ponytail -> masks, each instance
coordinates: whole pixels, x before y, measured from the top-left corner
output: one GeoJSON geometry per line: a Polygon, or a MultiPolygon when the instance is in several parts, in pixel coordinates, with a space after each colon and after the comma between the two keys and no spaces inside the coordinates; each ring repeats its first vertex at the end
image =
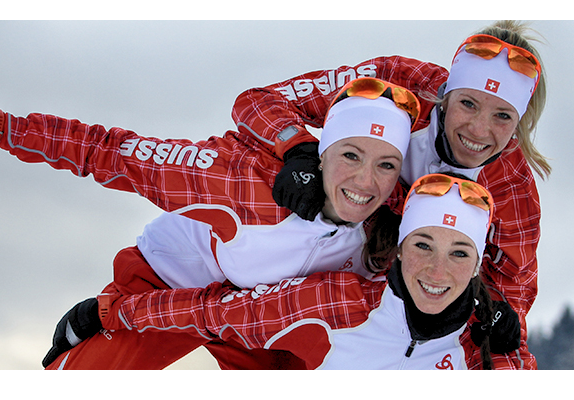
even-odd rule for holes
{"type": "Polygon", "coordinates": [[[384,271],[388,271],[398,252],[398,230],[401,220],[401,216],[394,213],[388,205],[383,205],[373,214],[365,224],[368,240],[365,244],[363,250],[363,257],[364,263],[369,272],[376,273],[384,271]]]}
{"type": "Polygon", "coordinates": [[[472,283],[474,288],[475,298],[478,303],[475,307],[475,312],[476,316],[480,322],[473,324],[471,328],[471,333],[473,340],[477,346],[480,342],[480,352],[484,371],[493,369],[493,365],[490,346],[490,336],[492,332],[492,323],[494,315],[492,299],[480,275],[472,279],[472,283]]]}

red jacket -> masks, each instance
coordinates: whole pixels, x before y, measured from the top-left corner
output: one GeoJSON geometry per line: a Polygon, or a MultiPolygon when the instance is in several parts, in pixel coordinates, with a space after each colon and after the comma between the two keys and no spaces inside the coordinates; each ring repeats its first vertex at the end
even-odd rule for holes
{"type": "MultiPolygon", "coordinates": [[[[305,368],[364,369],[482,369],[480,351],[470,338],[470,324],[464,324],[444,337],[422,342],[413,343],[406,321],[404,304],[390,289],[385,280],[367,280],[353,273],[341,272],[318,272],[307,277],[286,279],[275,285],[259,285],[251,290],[241,290],[216,281],[205,288],[159,290],[128,296],[107,293],[99,296],[100,316],[104,328],[109,330],[132,329],[142,332],[148,331],[175,332],[208,341],[213,339],[234,340],[249,349],[265,349],[289,351],[304,362],[305,368]]],[[[521,365],[507,355],[492,355],[498,369],[519,369],[521,365]]]]}

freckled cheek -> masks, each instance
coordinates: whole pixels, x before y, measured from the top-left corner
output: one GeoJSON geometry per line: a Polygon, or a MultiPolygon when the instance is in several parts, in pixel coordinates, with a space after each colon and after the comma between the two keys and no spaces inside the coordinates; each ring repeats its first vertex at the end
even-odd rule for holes
{"type": "Polygon", "coordinates": [[[474,271],[475,265],[468,264],[466,265],[461,265],[455,266],[450,269],[451,273],[459,287],[464,290],[469,283],[471,278],[474,271]]]}
{"type": "Polygon", "coordinates": [[[323,187],[325,192],[327,196],[333,199],[337,194],[339,185],[340,187],[347,178],[348,172],[343,168],[335,166],[328,169],[324,167],[323,174],[323,187]]]}
{"type": "Polygon", "coordinates": [[[426,261],[422,258],[414,255],[404,254],[403,252],[402,259],[402,271],[405,281],[415,278],[420,271],[424,267],[426,261]]]}
{"type": "Polygon", "coordinates": [[[510,129],[506,128],[508,129],[500,129],[493,131],[495,132],[493,136],[494,136],[497,146],[497,151],[501,151],[507,146],[513,135],[515,131],[516,130],[512,128],[510,129]]]}
{"type": "Polygon", "coordinates": [[[381,198],[383,202],[386,200],[393,190],[398,180],[400,169],[397,169],[397,173],[390,174],[379,179],[377,186],[380,193],[381,198]]]}
{"type": "Polygon", "coordinates": [[[468,122],[469,118],[464,118],[461,114],[454,110],[446,114],[444,125],[445,131],[447,134],[447,136],[452,136],[454,130],[468,122]]]}

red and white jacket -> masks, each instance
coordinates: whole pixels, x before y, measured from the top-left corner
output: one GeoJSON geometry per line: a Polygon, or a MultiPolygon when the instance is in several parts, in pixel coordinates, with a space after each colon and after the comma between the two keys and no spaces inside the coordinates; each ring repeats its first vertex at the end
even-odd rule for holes
{"type": "MultiPolygon", "coordinates": [[[[321,127],[328,107],[333,97],[341,87],[351,79],[367,76],[379,78],[407,88],[418,96],[421,104],[421,115],[413,130],[411,142],[401,177],[410,183],[420,174],[454,170],[440,160],[434,149],[434,140],[437,134],[433,118],[435,105],[421,96],[425,93],[436,95],[439,87],[447,80],[448,70],[433,64],[398,56],[372,58],[355,66],[342,66],[335,69],[310,72],[285,81],[264,87],[251,89],[241,94],[234,105],[233,116],[240,132],[247,132],[260,137],[272,137],[289,126],[296,125],[303,130],[306,125],[317,128],[321,127]]],[[[485,282],[502,292],[519,317],[522,329],[520,356],[526,368],[536,368],[535,358],[528,352],[527,344],[526,316],[536,298],[538,270],[536,252],[540,236],[540,206],[538,193],[533,175],[515,139],[513,138],[498,160],[482,168],[466,171],[492,193],[495,202],[493,224],[490,231],[482,269],[485,282]]],[[[389,203],[401,208],[401,199],[389,199],[389,203]]],[[[272,143],[268,141],[267,146],[272,149],[272,143]]]]}
{"type": "Polygon", "coordinates": [[[366,237],[362,223],[337,226],[318,215],[314,221],[306,221],[275,203],[271,193],[275,175],[284,164],[273,151],[262,146],[249,135],[229,131],[223,136],[193,143],[188,140],[167,140],[140,137],[133,132],[118,128],[107,131],[101,126],[91,126],[49,115],[33,114],[23,119],[2,113],[4,120],[0,146],[26,162],[45,162],[58,169],[68,169],[79,176],[93,175],[96,181],[107,187],[137,192],[170,213],[163,214],[147,226],[138,240],[138,247],[155,272],[172,288],[203,287],[211,282],[229,280],[240,287],[253,287],[259,283],[274,284],[287,277],[307,275],[317,271],[336,270],[352,271],[365,276],[373,275],[364,267],[362,252],[366,237]]]}
{"type": "Polygon", "coordinates": [[[251,290],[236,289],[220,283],[214,283],[203,289],[178,289],[163,291],[155,291],[129,296],[103,294],[98,297],[103,328],[110,330],[126,329],[179,332],[208,341],[216,338],[236,340],[248,349],[271,349],[288,351],[300,358],[308,369],[454,369],[481,368],[479,350],[470,340],[468,325],[462,321],[459,327],[453,327],[453,332],[436,339],[416,342],[412,339],[407,322],[403,300],[397,297],[384,279],[367,280],[353,273],[339,272],[314,273],[308,277],[286,279],[275,285],[259,285],[251,290]]]}

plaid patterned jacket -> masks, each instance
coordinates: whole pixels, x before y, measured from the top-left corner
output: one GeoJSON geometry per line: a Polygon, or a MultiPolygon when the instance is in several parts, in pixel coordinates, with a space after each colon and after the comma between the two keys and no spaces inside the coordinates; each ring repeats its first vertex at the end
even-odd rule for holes
{"type": "MultiPolygon", "coordinates": [[[[275,285],[259,285],[251,290],[242,290],[217,281],[204,289],[182,289],[160,290],[129,296],[114,294],[103,294],[98,297],[101,319],[105,330],[132,329],[142,332],[149,330],[179,332],[198,338],[204,338],[206,343],[215,338],[232,339],[249,349],[272,349],[289,351],[304,361],[306,368],[367,369],[482,369],[479,348],[470,340],[468,324],[442,338],[423,343],[416,343],[409,356],[407,349],[414,344],[409,336],[403,302],[392,294],[384,278],[369,280],[353,273],[343,272],[318,272],[307,277],[286,279],[275,285]]],[[[507,355],[493,355],[499,368],[514,369],[518,367],[507,355]]]]}

